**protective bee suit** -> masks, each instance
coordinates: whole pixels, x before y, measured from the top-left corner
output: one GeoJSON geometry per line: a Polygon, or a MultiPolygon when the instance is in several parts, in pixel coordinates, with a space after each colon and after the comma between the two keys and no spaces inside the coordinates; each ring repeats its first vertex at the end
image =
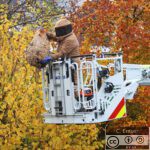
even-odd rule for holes
{"type": "MultiPolygon", "coordinates": [[[[61,57],[61,58],[64,57],[69,58],[73,56],[79,55],[80,54],[79,51],[79,43],[76,36],[75,35],[72,30],[72,25],[70,21],[65,18],[60,19],[56,24],[55,27],[55,31],[56,35],[55,36],[56,36],[55,41],[57,41],[58,45],[57,52],[54,54],[49,55],[54,59],[57,59],[61,57]]],[[[48,38],[51,39],[53,38],[54,39],[54,35],[50,33],[47,33],[48,38]]],[[[74,59],[74,61],[78,61],[78,59],[74,59]]]]}

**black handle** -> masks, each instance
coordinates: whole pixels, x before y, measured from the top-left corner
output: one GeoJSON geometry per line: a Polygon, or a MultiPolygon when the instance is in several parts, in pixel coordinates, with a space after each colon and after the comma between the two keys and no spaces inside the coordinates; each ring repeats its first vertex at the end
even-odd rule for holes
{"type": "Polygon", "coordinates": [[[103,52],[102,55],[107,56],[117,56],[115,55],[121,56],[123,53],[124,52],[112,53],[103,52]]]}
{"type": "Polygon", "coordinates": [[[93,57],[95,55],[91,54],[86,54],[84,55],[79,55],[73,56],[70,58],[74,58],[83,57],[81,58],[86,57],[93,57]]]}

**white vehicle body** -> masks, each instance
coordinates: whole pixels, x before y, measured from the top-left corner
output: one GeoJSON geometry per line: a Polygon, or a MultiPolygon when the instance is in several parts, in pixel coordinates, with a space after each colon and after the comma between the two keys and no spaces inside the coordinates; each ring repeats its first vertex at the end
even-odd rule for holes
{"type": "Polygon", "coordinates": [[[88,55],[80,57],[80,66],[76,63],[71,61],[71,59],[60,61],[51,62],[42,70],[43,92],[44,99],[43,97],[44,106],[47,112],[44,114],[44,122],[52,124],[78,124],[93,123],[102,122],[118,118],[126,117],[126,99],[133,99],[133,95],[134,96],[139,85],[150,85],[150,65],[122,64],[122,55],[118,54],[103,54],[104,58],[99,58],[94,55],[88,55]],[[74,93],[75,87],[73,80],[73,75],[76,73],[78,85],[77,83],[78,98],[76,98],[74,93]],[[106,65],[101,64],[102,61],[112,61],[106,65]],[[88,90],[89,97],[82,91],[86,91],[88,90]],[[111,70],[113,70],[113,74],[110,74],[111,70]]]}

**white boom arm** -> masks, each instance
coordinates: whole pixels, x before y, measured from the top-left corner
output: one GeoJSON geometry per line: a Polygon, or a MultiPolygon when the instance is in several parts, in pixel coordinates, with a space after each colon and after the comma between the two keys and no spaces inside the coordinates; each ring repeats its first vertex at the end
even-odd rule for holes
{"type": "Polygon", "coordinates": [[[129,64],[123,64],[123,69],[124,69],[126,73],[126,78],[125,83],[126,89],[127,87],[126,92],[127,92],[125,98],[127,99],[131,99],[133,98],[138,87],[139,86],[149,86],[150,84],[150,65],[145,65],[129,64]]]}

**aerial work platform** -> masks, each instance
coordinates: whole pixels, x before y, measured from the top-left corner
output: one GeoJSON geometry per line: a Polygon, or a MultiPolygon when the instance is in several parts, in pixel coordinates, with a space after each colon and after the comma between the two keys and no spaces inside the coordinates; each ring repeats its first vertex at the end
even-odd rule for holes
{"type": "Polygon", "coordinates": [[[47,112],[43,114],[45,123],[56,124],[78,124],[93,123],[102,122],[114,119],[121,118],[126,116],[126,99],[132,99],[136,92],[138,86],[143,85],[150,85],[150,65],[123,64],[122,59],[122,54],[118,53],[114,54],[104,54],[103,57],[96,57],[96,55],[89,55],[75,56],[80,58],[80,64],[73,62],[71,58],[67,59],[50,62],[46,67],[42,69],[43,96],[44,106],[47,112]],[[76,79],[77,80],[75,84],[75,77],[76,79]]]}

